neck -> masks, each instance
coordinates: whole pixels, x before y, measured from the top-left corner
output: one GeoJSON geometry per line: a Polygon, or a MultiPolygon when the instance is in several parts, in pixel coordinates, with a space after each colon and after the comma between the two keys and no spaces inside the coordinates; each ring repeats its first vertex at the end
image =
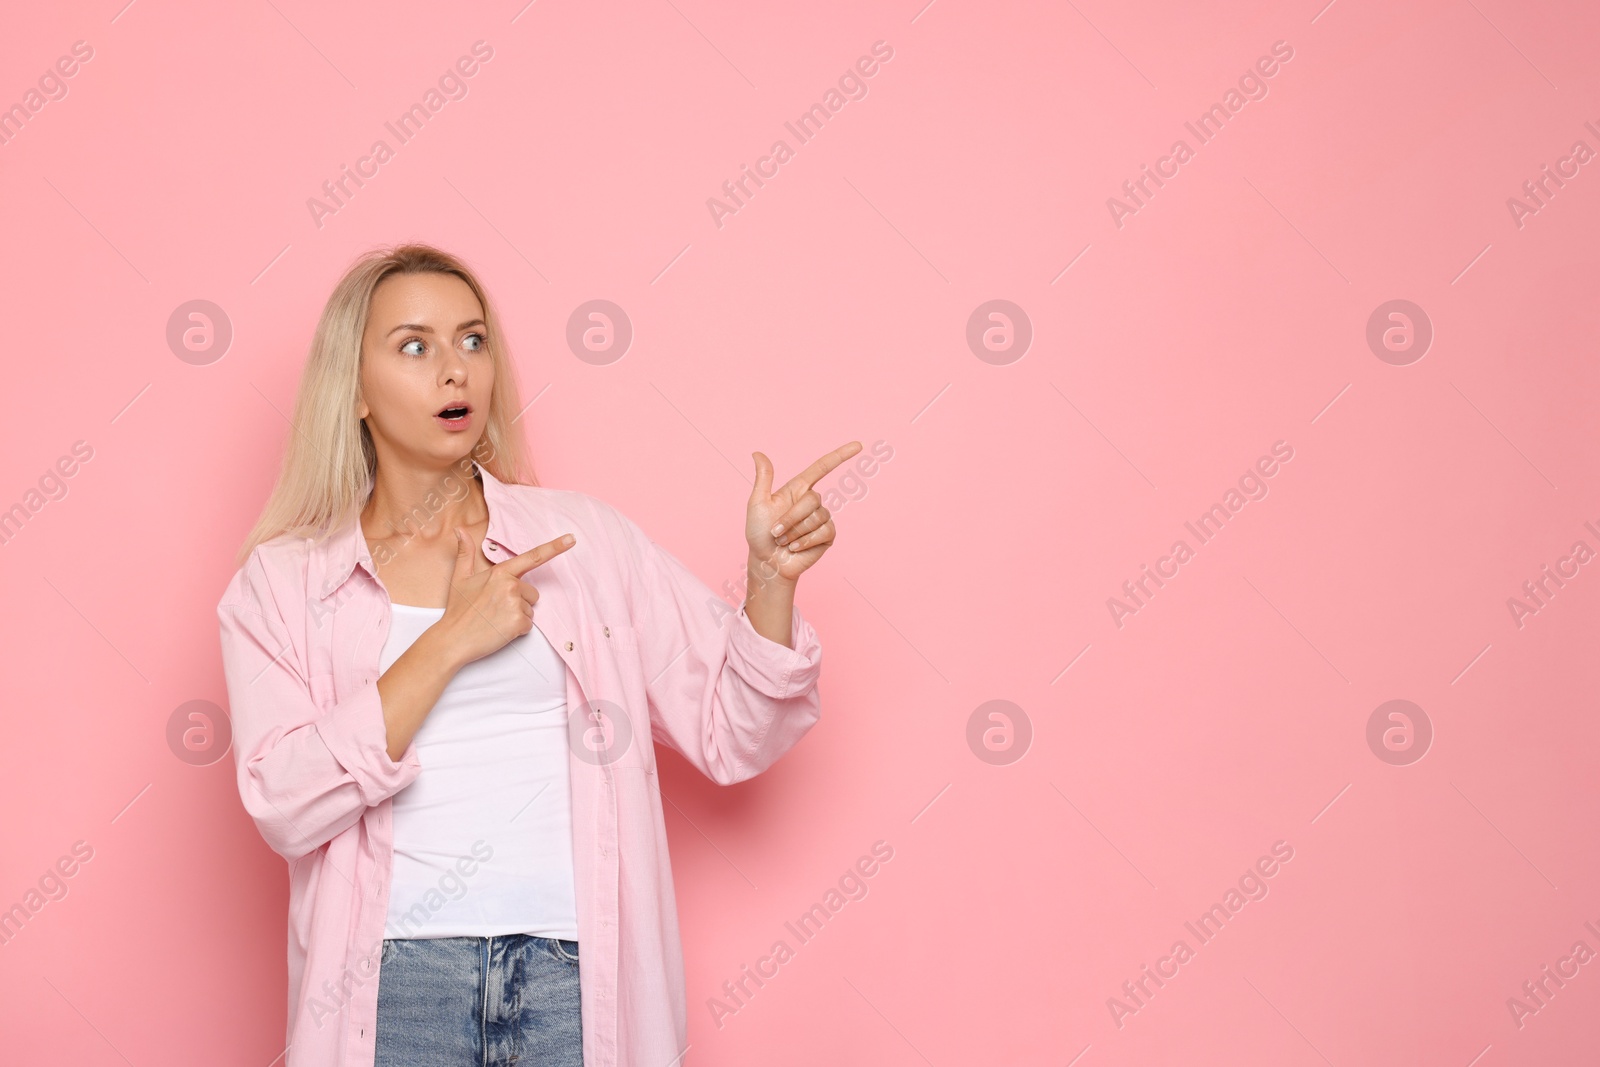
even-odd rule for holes
{"type": "Polygon", "coordinates": [[[441,536],[453,538],[456,526],[470,527],[484,522],[488,516],[482,485],[470,465],[464,474],[454,464],[441,471],[421,468],[377,468],[373,489],[361,512],[361,524],[369,541],[420,538],[430,541],[441,536]]]}

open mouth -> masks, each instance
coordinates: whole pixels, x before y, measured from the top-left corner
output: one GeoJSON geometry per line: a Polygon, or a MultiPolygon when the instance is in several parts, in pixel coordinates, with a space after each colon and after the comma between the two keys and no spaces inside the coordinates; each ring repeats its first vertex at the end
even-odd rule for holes
{"type": "Polygon", "coordinates": [[[437,413],[437,417],[450,421],[459,421],[463,420],[470,414],[471,410],[470,406],[464,405],[458,405],[444,408],[437,413]]]}

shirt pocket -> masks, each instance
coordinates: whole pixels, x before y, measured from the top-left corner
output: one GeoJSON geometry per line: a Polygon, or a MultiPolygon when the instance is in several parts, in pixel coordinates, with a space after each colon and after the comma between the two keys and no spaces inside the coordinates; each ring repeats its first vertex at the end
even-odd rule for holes
{"type": "Polygon", "coordinates": [[[587,623],[584,628],[587,647],[597,652],[603,652],[608,648],[621,652],[637,654],[638,648],[636,631],[629,624],[587,623]]]}
{"type": "Polygon", "coordinates": [[[654,753],[637,634],[629,624],[591,622],[580,625],[581,657],[591,683],[584,690],[590,706],[581,720],[589,762],[603,763],[616,770],[654,771],[654,753]]]}

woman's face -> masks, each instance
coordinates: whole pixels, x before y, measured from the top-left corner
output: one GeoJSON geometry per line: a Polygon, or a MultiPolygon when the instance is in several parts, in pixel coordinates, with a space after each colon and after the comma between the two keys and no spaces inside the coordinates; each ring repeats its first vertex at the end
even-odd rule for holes
{"type": "Polygon", "coordinates": [[[485,429],[494,374],[481,306],[468,285],[453,274],[430,273],[389,275],[375,288],[362,344],[360,417],[366,421],[374,440],[396,454],[452,462],[469,454],[485,429]],[[442,409],[464,405],[470,409],[463,418],[441,418],[442,409]]]}

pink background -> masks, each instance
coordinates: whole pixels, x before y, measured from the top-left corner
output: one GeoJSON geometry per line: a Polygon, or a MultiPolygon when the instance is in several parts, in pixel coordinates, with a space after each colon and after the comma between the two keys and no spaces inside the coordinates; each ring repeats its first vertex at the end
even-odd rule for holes
{"type": "Polygon", "coordinates": [[[286,871],[243,813],[227,758],[191,767],[167,746],[168,718],[187,700],[225,701],[214,608],[274,476],[311,327],[333,282],[361,249],[415,237],[455,250],[481,271],[504,308],[529,410],[523,420],[543,483],[587,491],[621,507],[714,587],[740,574],[751,450],[772,456],[781,480],[843,441],[886,442],[894,458],[837,489],[838,546],[802,582],[800,604],[825,641],[824,718],[797,750],[756,781],[720,790],[664,751],[662,769],[687,960],[692,1064],[1548,1064],[1588,1062],[1600,1037],[1600,962],[1589,962],[1520,1027],[1506,1002],[1582,942],[1600,952],[1596,701],[1600,568],[1592,561],[1519,628],[1506,602],[1600,525],[1594,422],[1599,161],[1518,226],[1506,202],[1600,125],[1596,9],[1576,2],[1117,4],[828,3],[775,11],[734,3],[392,5],[111,3],[14,11],[0,40],[0,106],[16,102],[80,39],[94,55],[0,152],[9,423],[0,461],[0,509],[19,503],[80,439],[94,454],[1,548],[8,714],[0,759],[0,908],[18,901],[80,839],[94,855],[0,952],[1,1058],[13,1063],[269,1065],[283,1049],[286,871]],[[895,858],[720,1029],[706,1005],[881,838],[895,858]],[[338,213],[315,225],[305,202],[358,157],[478,39],[494,56],[338,213]],[[567,316],[597,297],[624,307],[636,334],[623,359],[596,367],[567,348],[567,316]],[[1392,366],[1367,346],[1368,317],[1394,298],[1420,305],[1436,334],[1421,360],[1392,366]],[[1416,702],[1435,732],[1423,759],[1395,766],[1368,747],[1367,719],[1391,698],[1416,702]],[[1022,358],[995,366],[967,346],[968,316],[992,298],[1020,305],[1034,332],[1022,358]],[[992,766],[967,744],[973,710],[1001,698],[1021,707],[1033,736],[1021,760],[992,766]],[[879,39],[895,52],[808,145],[783,130],[879,39]],[[1209,945],[1184,930],[1280,840],[1295,853],[1209,945]],[[1280,440],[1294,455],[1208,545],[1184,530],[1280,440]],[[234,329],[226,354],[181,361],[164,337],[175,308],[213,300],[234,329]],[[1294,53],[1208,145],[1184,130],[1279,40],[1294,53]],[[782,136],[796,155],[719,229],[705,201],[782,136]],[[1182,136],[1196,154],[1120,229],[1105,203],[1182,136]],[[1105,603],[1182,537],[1196,555],[1119,629],[1105,603]],[[1183,937],[1195,956],[1119,1027],[1107,1002],[1183,937]]]}

